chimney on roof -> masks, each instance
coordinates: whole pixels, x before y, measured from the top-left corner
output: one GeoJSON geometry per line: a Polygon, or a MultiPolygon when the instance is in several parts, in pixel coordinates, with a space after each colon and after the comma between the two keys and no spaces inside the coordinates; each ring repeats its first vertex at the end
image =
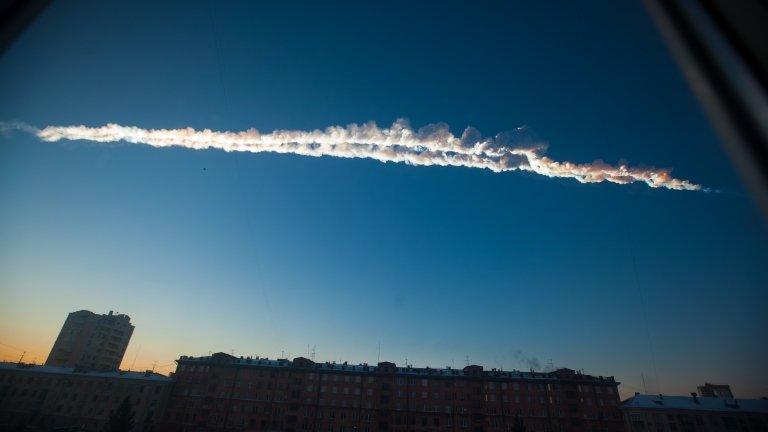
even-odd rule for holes
{"type": "Polygon", "coordinates": [[[659,399],[663,399],[663,395],[661,394],[659,394],[659,399]]]}
{"type": "Polygon", "coordinates": [[[696,404],[700,404],[698,397],[696,392],[692,392],[690,393],[693,399],[693,402],[696,404]]]}
{"type": "Polygon", "coordinates": [[[110,316],[114,315],[113,314],[113,312],[111,309],[108,314],[110,316]]]}

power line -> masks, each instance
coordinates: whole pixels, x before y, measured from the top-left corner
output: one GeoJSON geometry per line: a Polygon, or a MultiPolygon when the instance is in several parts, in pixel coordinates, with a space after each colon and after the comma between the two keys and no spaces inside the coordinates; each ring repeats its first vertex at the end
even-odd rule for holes
{"type": "MultiPolygon", "coordinates": [[[[248,232],[249,250],[256,272],[257,283],[262,295],[273,334],[277,328],[268,293],[264,286],[264,281],[259,252],[254,238],[255,228],[252,220],[250,208],[247,204],[244,191],[242,187],[243,183],[242,176],[241,158],[237,157],[232,158],[235,167],[234,171],[236,178],[242,212],[245,216],[248,232]]],[[[224,110],[227,118],[232,118],[229,97],[225,83],[225,78],[224,61],[221,37],[216,24],[215,12],[213,8],[213,4],[210,0],[207,2],[211,27],[216,53],[217,66],[219,79],[224,105],[224,110]]]]}
{"type": "Polygon", "coordinates": [[[648,347],[654,374],[654,378],[657,390],[659,382],[654,349],[649,327],[649,322],[647,310],[647,301],[641,289],[639,279],[636,256],[633,245],[633,241],[630,229],[628,224],[626,214],[627,216],[626,203],[624,206],[624,218],[623,216],[624,225],[627,237],[627,247],[631,257],[632,270],[634,283],[637,294],[640,300],[640,307],[643,318],[648,347]]]}
{"type": "Polygon", "coordinates": [[[647,311],[647,302],[640,287],[636,263],[636,257],[631,245],[629,245],[632,258],[632,263],[635,286],[641,301],[642,312],[643,314],[646,333],[654,375],[654,379],[658,391],[658,384],[659,382],[654,349],[649,327],[649,323],[647,311]]]}

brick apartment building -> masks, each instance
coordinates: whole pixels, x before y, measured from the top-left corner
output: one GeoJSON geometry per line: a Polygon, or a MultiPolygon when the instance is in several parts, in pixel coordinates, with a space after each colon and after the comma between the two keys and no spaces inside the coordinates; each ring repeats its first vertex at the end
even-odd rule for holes
{"type": "Polygon", "coordinates": [[[112,413],[129,395],[134,413],[134,431],[144,431],[157,430],[158,422],[162,417],[165,402],[171,386],[171,378],[149,372],[80,372],[73,368],[9,363],[0,363],[0,430],[48,431],[53,430],[101,431],[112,413]]]}
{"type": "Polygon", "coordinates": [[[547,432],[583,431],[616,432],[623,431],[617,383],[613,377],[599,377],[581,374],[569,369],[561,369],[550,373],[490,370],[485,370],[480,366],[468,366],[462,369],[443,369],[400,367],[388,362],[380,362],[377,366],[318,363],[299,357],[292,361],[244,358],[219,353],[205,357],[180,357],[165,415],[165,429],[175,431],[205,431],[228,430],[236,431],[389,432],[500,432],[521,430],[514,425],[518,417],[528,432],[547,432]]]}
{"type": "Polygon", "coordinates": [[[731,397],[701,397],[693,393],[689,396],[647,395],[637,393],[622,403],[622,408],[627,432],[768,432],[768,399],[735,399],[731,397]]]}

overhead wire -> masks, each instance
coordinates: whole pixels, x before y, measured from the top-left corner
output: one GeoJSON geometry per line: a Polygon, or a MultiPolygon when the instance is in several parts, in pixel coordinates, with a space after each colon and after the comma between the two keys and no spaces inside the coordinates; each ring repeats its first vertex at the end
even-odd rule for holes
{"type": "MultiPolygon", "coordinates": [[[[245,216],[248,232],[248,241],[249,251],[255,268],[258,287],[261,292],[263,301],[268,315],[271,328],[269,333],[274,334],[277,329],[269,295],[264,285],[263,273],[255,238],[255,229],[251,209],[247,204],[242,185],[244,184],[241,166],[242,162],[240,157],[233,157],[238,195],[242,212],[245,216]]],[[[211,0],[208,0],[207,4],[216,55],[219,83],[221,90],[226,118],[231,118],[231,110],[229,98],[224,77],[224,64],[222,44],[216,22],[215,12],[211,0]]]]}
{"type": "Polygon", "coordinates": [[[634,240],[628,222],[626,203],[622,207],[624,214],[622,218],[627,239],[627,248],[630,255],[633,279],[633,284],[639,300],[639,306],[643,319],[644,328],[648,346],[648,350],[654,375],[654,383],[657,391],[659,388],[659,381],[656,357],[654,346],[651,334],[647,309],[647,301],[640,285],[636,254],[634,247],[634,240]]]}

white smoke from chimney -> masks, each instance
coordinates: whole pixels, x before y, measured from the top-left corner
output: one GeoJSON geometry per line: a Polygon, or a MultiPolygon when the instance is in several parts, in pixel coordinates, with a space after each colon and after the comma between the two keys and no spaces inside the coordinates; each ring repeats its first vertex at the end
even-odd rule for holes
{"type": "Polygon", "coordinates": [[[237,132],[185,129],[148,129],[110,124],[100,127],[74,126],[53,126],[37,129],[18,123],[4,123],[2,129],[23,129],[46,141],[71,140],[84,140],[101,143],[123,141],[159,147],[175,146],[199,150],[206,149],[218,149],[230,152],[274,152],[318,157],[327,156],[346,158],[367,158],[385,162],[398,162],[418,166],[450,166],[487,169],[496,172],[520,170],[533,172],[549,177],[574,179],[582,183],[597,183],[605,181],[620,184],[643,182],[651,187],[678,190],[707,190],[698,184],[672,177],[669,169],[631,167],[623,164],[615,166],[598,161],[581,164],[555,161],[543,155],[545,147],[541,144],[529,146],[510,145],[508,135],[500,134],[493,138],[483,138],[475,128],[467,128],[461,136],[454,136],[446,124],[433,124],[414,131],[404,119],[398,119],[390,128],[380,128],[374,122],[329,127],[324,130],[301,131],[297,130],[279,130],[269,133],[262,133],[254,129],[237,132]]]}

